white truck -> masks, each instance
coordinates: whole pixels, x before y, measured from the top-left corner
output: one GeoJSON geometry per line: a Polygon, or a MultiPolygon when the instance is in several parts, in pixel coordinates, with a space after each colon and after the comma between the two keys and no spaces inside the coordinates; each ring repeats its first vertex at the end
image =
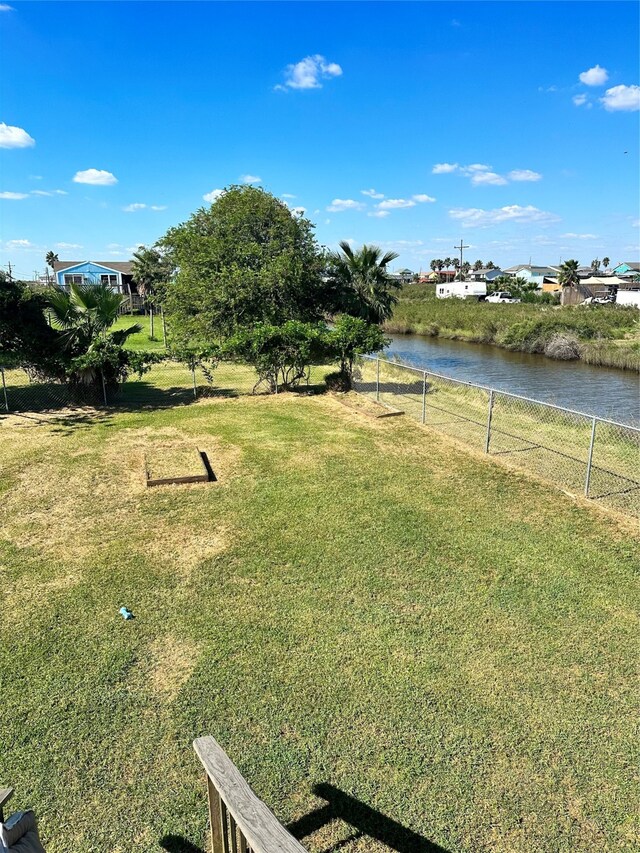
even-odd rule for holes
{"type": "Polygon", "coordinates": [[[521,299],[514,298],[510,292],[501,291],[497,291],[486,297],[486,302],[497,303],[519,303],[521,299]]]}

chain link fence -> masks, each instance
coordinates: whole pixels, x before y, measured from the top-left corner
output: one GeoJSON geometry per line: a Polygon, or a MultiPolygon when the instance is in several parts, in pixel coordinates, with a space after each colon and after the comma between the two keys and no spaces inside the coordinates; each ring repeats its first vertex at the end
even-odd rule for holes
{"type": "Polygon", "coordinates": [[[222,364],[212,370],[199,366],[192,370],[183,363],[167,359],[154,365],[140,379],[134,374],[116,388],[106,386],[98,379],[97,383],[89,385],[50,381],[44,382],[34,378],[22,369],[0,369],[0,411],[13,412],[40,412],[71,408],[99,407],[110,406],[128,408],[148,407],[153,408],[192,403],[203,398],[219,396],[231,396],[251,392],[256,381],[255,372],[248,366],[222,364]]]}
{"type": "Polygon", "coordinates": [[[378,358],[363,356],[358,361],[354,374],[354,389],[386,405],[401,410],[418,421],[467,445],[503,459],[510,464],[539,475],[566,492],[584,495],[606,506],[631,515],[640,515],[640,429],[511,394],[378,358]]]}

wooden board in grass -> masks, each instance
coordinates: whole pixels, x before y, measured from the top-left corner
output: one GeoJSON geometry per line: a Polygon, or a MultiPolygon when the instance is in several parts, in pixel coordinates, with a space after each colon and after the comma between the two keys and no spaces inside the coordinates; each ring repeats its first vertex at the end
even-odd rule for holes
{"type": "Polygon", "coordinates": [[[155,445],[145,452],[145,465],[146,483],[147,487],[160,485],[208,482],[210,478],[209,471],[202,453],[195,445],[187,443],[164,443],[155,445]]]}
{"type": "Polygon", "coordinates": [[[345,393],[337,393],[334,395],[337,400],[347,407],[368,417],[375,418],[383,418],[396,416],[404,414],[403,411],[387,405],[372,398],[354,391],[350,391],[345,393]]]}

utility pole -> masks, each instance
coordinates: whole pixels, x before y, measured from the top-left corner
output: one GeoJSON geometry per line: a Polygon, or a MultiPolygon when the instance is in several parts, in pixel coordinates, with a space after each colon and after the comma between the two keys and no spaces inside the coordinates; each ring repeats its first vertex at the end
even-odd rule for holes
{"type": "Polygon", "coordinates": [[[454,250],[455,249],[460,251],[460,274],[462,274],[463,253],[463,249],[469,248],[469,246],[465,245],[463,245],[463,240],[461,239],[459,247],[458,245],[454,246],[454,250]]]}
{"type": "Polygon", "coordinates": [[[13,281],[12,274],[12,267],[11,262],[8,262],[8,278],[9,282],[12,282],[13,281]]]}

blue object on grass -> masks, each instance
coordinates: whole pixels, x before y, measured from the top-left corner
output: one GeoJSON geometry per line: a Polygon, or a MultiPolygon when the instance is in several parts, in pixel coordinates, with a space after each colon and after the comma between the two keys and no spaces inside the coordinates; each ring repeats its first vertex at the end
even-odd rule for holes
{"type": "Polygon", "coordinates": [[[134,616],[132,612],[128,610],[129,609],[124,606],[120,608],[119,612],[125,620],[130,620],[134,618],[134,616]]]}

